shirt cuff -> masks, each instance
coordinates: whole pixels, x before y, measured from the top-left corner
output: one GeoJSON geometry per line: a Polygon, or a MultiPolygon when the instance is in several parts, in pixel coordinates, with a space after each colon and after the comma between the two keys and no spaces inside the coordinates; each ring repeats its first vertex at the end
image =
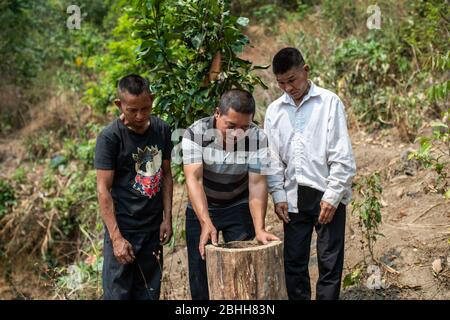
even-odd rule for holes
{"type": "Polygon", "coordinates": [[[287,202],[287,198],[286,193],[284,190],[280,190],[278,191],[274,191],[272,194],[272,196],[274,204],[276,204],[282,202],[287,202]]]}
{"type": "Polygon", "coordinates": [[[262,172],[262,170],[260,166],[250,166],[249,164],[248,169],[248,171],[254,173],[261,174],[262,172]]]}
{"type": "Polygon", "coordinates": [[[201,158],[183,158],[183,162],[182,160],[183,165],[195,164],[202,163],[203,163],[203,159],[201,158]]]}
{"type": "Polygon", "coordinates": [[[323,201],[325,201],[330,204],[334,207],[337,208],[342,199],[343,195],[335,192],[330,189],[326,189],[326,190],[322,198],[323,201]]]}

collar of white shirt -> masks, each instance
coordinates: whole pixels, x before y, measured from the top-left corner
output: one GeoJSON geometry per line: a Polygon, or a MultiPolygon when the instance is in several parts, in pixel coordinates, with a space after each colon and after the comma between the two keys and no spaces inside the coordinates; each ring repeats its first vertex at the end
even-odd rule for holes
{"type": "Polygon", "coordinates": [[[291,96],[285,92],[282,97],[282,102],[285,104],[290,105],[295,107],[299,107],[308,100],[312,97],[320,95],[320,93],[315,84],[310,80],[308,80],[310,87],[307,94],[304,96],[299,106],[296,105],[295,102],[291,96]]]}

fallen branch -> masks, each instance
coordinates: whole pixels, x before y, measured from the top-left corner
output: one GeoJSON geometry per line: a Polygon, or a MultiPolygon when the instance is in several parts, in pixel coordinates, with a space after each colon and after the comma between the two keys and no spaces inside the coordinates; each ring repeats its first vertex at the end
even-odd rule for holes
{"type": "Polygon", "coordinates": [[[406,223],[399,226],[387,223],[384,223],[383,226],[387,226],[393,228],[405,230],[405,229],[414,228],[435,228],[439,227],[450,228],[450,224],[424,224],[406,223]]]}
{"type": "Polygon", "coordinates": [[[429,208],[422,213],[411,221],[410,223],[414,223],[415,222],[424,216],[430,211],[435,208],[441,205],[446,204],[444,203],[438,203],[434,205],[429,208]]]}
{"type": "Polygon", "coordinates": [[[398,275],[399,273],[400,275],[400,272],[389,266],[383,262],[380,261],[381,264],[389,273],[398,275]]]}
{"type": "Polygon", "coordinates": [[[420,285],[413,286],[407,285],[397,285],[398,288],[403,289],[419,290],[422,290],[422,286],[420,285]]]}

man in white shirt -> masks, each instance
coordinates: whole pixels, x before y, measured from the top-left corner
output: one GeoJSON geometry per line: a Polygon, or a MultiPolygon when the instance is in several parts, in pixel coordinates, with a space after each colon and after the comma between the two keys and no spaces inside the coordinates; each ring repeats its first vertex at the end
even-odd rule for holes
{"type": "Polygon", "coordinates": [[[285,242],[284,247],[285,271],[287,288],[289,299],[311,299],[311,289],[308,267],[312,232],[315,228],[317,235],[317,255],[319,271],[319,277],[316,288],[316,299],[338,299],[343,268],[346,206],[350,201],[352,180],[356,172],[356,168],[346,124],[346,117],[343,104],[337,95],[312,83],[308,78],[310,67],[305,63],[300,51],[295,48],[284,48],[274,56],[272,67],[279,86],[285,93],[271,104],[266,111],[264,128],[269,140],[271,169],[268,176],[268,186],[275,205],[275,212],[284,223],[285,242]]]}

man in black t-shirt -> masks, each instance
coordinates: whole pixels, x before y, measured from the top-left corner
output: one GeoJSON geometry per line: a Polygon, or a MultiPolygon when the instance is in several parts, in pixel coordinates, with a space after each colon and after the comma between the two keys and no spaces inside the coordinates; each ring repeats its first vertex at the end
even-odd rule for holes
{"type": "Polygon", "coordinates": [[[153,99],[148,83],[142,76],[130,75],[120,79],[118,87],[118,97],[115,102],[121,112],[121,116],[109,124],[98,136],[95,153],[95,167],[97,171],[97,187],[100,210],[105,227],[103,277],[104,299],[159,299],[162,267],[162,245],[168,243],[172,235],[172,221],[171,217],[173,186],[170,162],[172,147],[170,127],[163,120],[150,115],[153,99]]]}

